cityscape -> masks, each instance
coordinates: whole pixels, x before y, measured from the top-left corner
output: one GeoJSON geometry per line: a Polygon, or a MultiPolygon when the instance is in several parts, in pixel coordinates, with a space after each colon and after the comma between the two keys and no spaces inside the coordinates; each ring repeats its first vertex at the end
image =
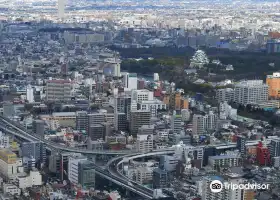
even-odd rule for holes
{"type": "Polygon", "coordinates": [[[190,0],[79,0],[0,0],[0,200],[190,200],[280,200],[280,2],[276,0],[190,0]]]}

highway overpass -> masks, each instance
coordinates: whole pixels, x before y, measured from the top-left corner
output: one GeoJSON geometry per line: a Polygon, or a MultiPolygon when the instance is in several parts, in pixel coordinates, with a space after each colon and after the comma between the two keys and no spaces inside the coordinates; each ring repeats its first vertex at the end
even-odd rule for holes
{"type": "Polygon", "coordinates": [[[36,135],[34,133],[28,132],[26,131],[25,127],[2,116],[0,116],[0,129],[4,132],[14,135],[27,141],[40,141],[46,144],[47,148],[48,146],[50,150],[57,150],[71,152],[86,154],[96,154],[117,155],[123,155],[130,154],[136,152],[135,150],[118,150],[120,151],[114,150],[92,150],[77,148],[64,146],[54,142],[52,142],[36,135]]]}

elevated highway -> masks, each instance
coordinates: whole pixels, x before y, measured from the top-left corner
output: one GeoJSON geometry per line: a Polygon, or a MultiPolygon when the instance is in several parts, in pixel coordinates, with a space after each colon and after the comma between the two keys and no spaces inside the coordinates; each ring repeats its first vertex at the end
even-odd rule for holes
{"type": "Polygon", "coordinates": [[[57,150],[71,152],[86,154],[96,154],[117,155],[124,155],[133,153],[137,152],[133,150],[118,150],[120,151],[112,150],[90,150],[78,148],[64,146],[54,142],[52,142],[34,134],[35,133],[29,132],[24,127],[17,123],[13,121],[2,116],[0,116],[0,129],[4,132],[14,135],[27,141],[40,141],[44,143],[51,150],[57,150]]]}

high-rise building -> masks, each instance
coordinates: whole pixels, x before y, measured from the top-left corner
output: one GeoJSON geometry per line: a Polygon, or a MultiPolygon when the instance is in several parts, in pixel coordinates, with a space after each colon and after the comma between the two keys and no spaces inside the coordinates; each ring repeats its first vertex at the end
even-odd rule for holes
{"type": "Polygon", "coordinates": [[[26,99],[29,103],[33,103],[34,101],[34,91],[31,85],[28,85],[26,89],[26,99]]]}
{"type": "Polygon", "coordinates": [[[128,87],[129,73],[127,72],[121,72],[122,77],[122,81],[125,88],[129,88],[128,87]]]}
{"type": "Polygon", "coordinates": [[[147,134],[137,134],[136,147],[137,151],[142,152],[148,152],[152,150],[153,150],[153,135],[147,134]]]}
{"type": "Polygon", "coordinates": [[[77,111],[76,114],[76,129],[80,131],[87,131],[88,129],[88,115],[87,111],[77,111]]]}
{"type": "Polygon", "coordinates": [[[193,134],[203,134],[207,131],[210,130],[214,130],[216,128],[217,120],[217,115],[212,112],[209,112],[209,114],[202,116],[204,115],[199,115],[195,114],[193,117],[193,126],[192,130],[193,134]]]}
{"type": "Polygon", "coordinates": [[[247,81],[243,81],[235,85],[234,94],[234,102],[245,105],[253,103],[257,103],[259,101],[267,101],[268,99],[268,85],[264,84],[262,80],[251,80],[247,81]]]}
{"type": "Polygon", "coordinates": [[[265,140],[265,138],[263,142],[259,142],[259,143],[257,147],[257,158],[256,158],[259,165],[266,166],[271,164],[270,152],[269,151],[265,140]]]}
{"type": "Polygon", "coordinates": [[[71,90],[72,85],[71,81],[67,80],[50,80],[47,82],[46,89],[46,97],[47,101],[67,101],[71,100],[71,90]]]}
{"type": "Polygon", "coordinates": [[[139,128],[143,125],[148,125],[150,124],[151,114],[149,111],[145,111],[138,110],[134,111],[131,111],[130,120],[130,125],[129,123],[130,129],[131,134],[135,136],[137,133],[139,128]]]}
{"type": "Polygon", "coordinates": [[[272,157],[279,157],[280,155],[280,138],[275,138],[277,139],[272,139],[269,145],[269,150],[271,158],[272,157]]]}
{"type": "Polygon", "coordinates": [[[23,142],[21,146],[21,156],[24,157],[31,157],[35,158],[37,164],[44,164],[46,161],[46,147],[44,143],[38,141],[34,141],[32,142],[23,142]]]}
{"type": "Polygon", "coordinates": [[[165,169],[155,168],[153,172],[153,187],[154,189],[158,189],[167,188],[168,186],[168,171],[164,170],[165,169]]]}
{"type": "Polygon", "coordinates": [[[154,81],[159,81],[159,74],[158,73],[154,73],[154,81]]]}
{"type": "Polygon", "coordinates": [[[173,133],[178,134],[179,134],[182,129],[182,116],[181,114],[177,114],[176,111],[174,111],[172,116],[171,117],[171,128],[173,132],[173,133]]]}
{"type": "Polygon", "coordinates": [[[96,125],[89,125],[88,132],[88,134],[91,139],[92,140],[94,141],[102,139],[103,141],[105,138],[105,129],[103,125],[99,124],[94,124],[96,125]]]}
{"type": "Polygon", "coordinates": [[[124,96],[118,96],[114,98],[114,125],[116,130],[120,130],[123,131],[127,130],[127,121],[129,118],[130,111],[131,107],[131,98],[132,97],[123,95],[124,96]]]}
{"type": "Polygon", "coordinates": [[[45,127],[45,122],[42,120],[34,120],[33,123],[33,133],[34,133],[39,136],[42,137],[44,137],[45,127]]]}
{"type": "Polygon", "coordinates": [[[269,87],[269,97],[277,99],[280,98],[280,73],[278,72],[276,72],[271,75],[267,75],[266,79],[266,83],[269,87]]]}
{"type": "Polygon", "coordinates": [[[63,20],[65,16],[65,12],[66,0],[58,0],[58,18],[61,20],[63,20]]]}
{"type": "Polygon", "coordinates": [[[238,135],[237,138],[237,148],[240,152],[241,156],[244,157],[246,156],[246,144],[245,146],[246,142],[246,138],[243,136],[238,135]]]}
{"type": "Polygon", "coordinates": [[[216,90],[216,98],[219,103],[222,102],[230,102],[234,100],[234,90],[231,88],[223,88],[225,89],[220,89],[216,90]]]}
{"type": "Polygon", "coordinates": [[[79,162],[84,161],[88,160],[87,159],[86,157],[74,154],[75,155],[69,156],[68,165],[68,178],[71,183],[75,185],[78,185],[79,183],[79,166],[78,168],[79,162]]]}
{"type": "Polygon", "coordinates": [[[96,187],[95,186],[95,170],[93,166],[93,162],[89,161],[83,161],[85,160],[78,162],[78,173],[79,171],[78,177],[78,181],[80,185],[84,188],[88,189],[96,187]]]}
{"type": "Polygon", "coordinates": [[[135,73],[129,73],[128,78],[128,88],[131,90],[137,90],[138,81],[137,76],[137,74],[135,73]]]}

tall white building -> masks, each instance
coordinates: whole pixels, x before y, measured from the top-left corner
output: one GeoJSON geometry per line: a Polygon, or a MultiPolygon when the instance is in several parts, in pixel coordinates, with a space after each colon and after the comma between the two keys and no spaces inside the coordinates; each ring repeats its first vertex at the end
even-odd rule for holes
{"type": "Polygon", "coordinates": [[[128,78],[128,89],[132,90],[136,90],[138,85],[138,83],[137,74],[135,73],[129,73],[128,78]]]}
{"type": "Polygon", "coordinates": [[[267,101],[268,99],[268,85],[264,84],[262,80],[251,80],[247,81],[243,81],[235,85],[234,94],[234,101],[237,103],[245,105],[258,102],[259,101],[267,101]]]}
{"type": "Polygon", "coordinates": [[[68,178],[69,180],[72,184],[77,185],[79,182],[78,178],[79,170],[78,165],[80,161],[85,161],[88,159],[80,154],[75,154],[71,156],[69,156],[68,167],[68,178]]]}
{"type": "Polygon", "coordinates": [[[152,150],[153,150],[153,135],[141,135],[143,134],[139,135],[138,133],[136,143],[136,147],[137,151],[142,152],[148,152],[152,150]]]}
{"type": "Polygon", "coordinates": [[[144,90],[133,90],[132,93],[132,102],[133,100],[136,101],[137,103],[141,103],[143,101],[150,101],[154,99],[153,92],[150,91],[146,89],[142,89],[144,90]]]}
{"type": "Polygon", "coordinates": [[[154,73],[154,81],[159,81],[159,74],[158,73],[154,73]]]}
{"type": "Polygon", "coordinates": [[[65,12],[66,0],[58,0],[58,18],[61,20],[63,20],[65,16],[65,12]]]}
{"type": "Polygon", "coordinates": [[[30,103],[34,102],[34,91],[31,85],[28,85],[26,89],[26,100],[30,103]]]}

